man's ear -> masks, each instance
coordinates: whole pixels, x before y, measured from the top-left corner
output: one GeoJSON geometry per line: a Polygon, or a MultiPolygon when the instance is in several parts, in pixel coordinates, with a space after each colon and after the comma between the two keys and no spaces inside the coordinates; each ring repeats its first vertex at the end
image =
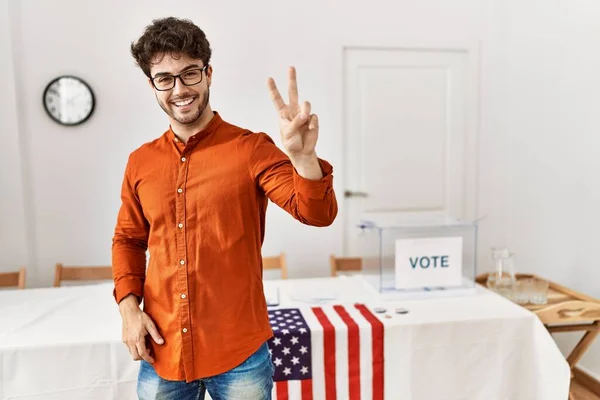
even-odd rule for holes
{"type": "Polygon", "coordinates": [[[212,65],[209,65],[206,71],[207,79],[207,86],[210,87],[211,85],[212,79],[213,69],[212,65]]]}
{"type": "Polygon", "coordinates": [[[148,79],[148,83],[153,90],[155,89],[151,79],[149,77],[148,79]]]}

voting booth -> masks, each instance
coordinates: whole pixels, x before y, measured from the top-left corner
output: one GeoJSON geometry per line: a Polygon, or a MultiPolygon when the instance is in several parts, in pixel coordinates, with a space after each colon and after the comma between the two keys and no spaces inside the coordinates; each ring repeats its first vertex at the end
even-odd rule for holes
{"type": "Polygon", "coordinates": [[[361,256],[363,263],[363,269],[366,273],[378,275],[379,281],[376,285],[380,292],[393,294],[403,297],[427,297],[471,294],[475,292],[477,235],[477,222],[470,222],[448,217],[407,217],[392,223],[364,219],[360,224],[362,240],[361,256]]]}

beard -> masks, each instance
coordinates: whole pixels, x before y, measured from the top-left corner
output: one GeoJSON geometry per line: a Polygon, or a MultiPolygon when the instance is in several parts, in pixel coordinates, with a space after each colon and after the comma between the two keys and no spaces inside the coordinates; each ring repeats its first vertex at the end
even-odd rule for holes
{"type": "Polygon", "coordinates": [[[210,88],[207,87],[207,89],[202,98],[200,99],[198,107],[195,111],[191,111],[185,115],[178,115],[177,110],[177,106],[173,105],[168,106],[163,102],[157,98],[157,100],[160,106],[167,115],[176,121],[181,124],[187,125],[195,123],[201,117],[207,106],[209,102],[210,92],[210,88]]]}

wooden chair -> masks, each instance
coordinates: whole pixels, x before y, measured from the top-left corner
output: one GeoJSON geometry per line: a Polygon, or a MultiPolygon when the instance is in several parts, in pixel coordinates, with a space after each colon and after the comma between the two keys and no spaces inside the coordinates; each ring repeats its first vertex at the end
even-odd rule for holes
{"type": "Polygon", "coordinates": [[[358,257],[336,257],[334,254],[330,255],[330,260],[331,276],[333,277],[337,276],[339,271],[345,271],[358,272],[362,270],[362,258],[358,257]]]}
{"type": "Polygon", "coordinates": [[[262,257],[263,270],[267,270],[280,269],[281,271],[281,279],[287,279],[287,265],[285,255],[285,253],[282,253],[278,256],[262,257]]]}
{"type": "Polygon", "coordinates": [[[0,287],[16,287],[19,289],[25,289],[26,268],[22,267],[18,272],[12,272],[0,273],[0,287]]]}
{"type": "Polygon", "coordinates": [[[62,263],[57,263],[55,270],[54,287],[60,287],[62,281],[86,281],[107,280],[111,280],[113,279],[111,266],[86,267],[84,266],[71,266],[65,267],[62,263]]]}

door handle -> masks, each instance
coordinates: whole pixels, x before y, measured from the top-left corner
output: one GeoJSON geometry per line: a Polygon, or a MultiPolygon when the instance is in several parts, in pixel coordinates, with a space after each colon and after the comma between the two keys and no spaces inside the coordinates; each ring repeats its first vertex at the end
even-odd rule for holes
{"type": "Polygon", "coordinates": [[[368,194],[364,192],[356,192],[348,190],[347,189],[344,193],[344,197],[346,198],[355,197],[364,197],[362,198],[368,197],[368,194]]]}

